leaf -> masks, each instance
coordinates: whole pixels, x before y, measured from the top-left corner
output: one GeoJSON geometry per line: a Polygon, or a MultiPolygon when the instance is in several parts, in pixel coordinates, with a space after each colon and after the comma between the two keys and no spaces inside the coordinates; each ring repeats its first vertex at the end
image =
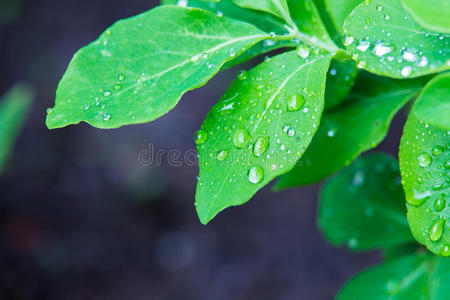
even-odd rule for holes
{"type": "Polygon", "coordinates": [[[403,81],[377,77],[370,77],[362,73],[357,80],[356,87],[345,104],[323,115],[320,127],[311,144],[294,169],[279,178],[274,188],[276,190],[315,183],[325,178],[349,164],[362,153],[377,146],[384,138],[388,131],[390,122],[395,115],[419,90],[423,80],[403,81]]]}
{"type": "Polygon", "coordinates": [[[123,125],[149,122],[165,114],[176,105],[183,93],[201,86],[219,71],[223,64],[244,52],[259,41],[268,37],[268,35],[249,24],[218,16],[208,11],[197,9],[172,6],[161,6],[141,15],[119,22],[106,31],[97,41],[82,49],[75,55],[57,89],[56,106],[48,115],[46,124],[50,128],[56,128],[85,121],[93,126],[101,128],[115,128],[123,125]]]}
{"type": "Polygon", "coordinates": [[[416,22],[420,24],[425,28],[431,31],[450,33],[450,1],[446,0],[434,0],[430,3],[422,0],[400,0],[406,10],[412,15],[416,22]]]}
{"type": "Polygon", "coordinates": [[[387,262],[367,270],[359,274],[353,278],[343,286],[336,298],[338,300],[356,299],[403,300],[413,299],[418,300],[440,300],[448,298],[448,283],[450,280],[450,260],[426,254],[414,254],[387,262]]]}
{"type": "Polygon", "coordinates": [[[233,3],[233,0],[223,0],[213,3],[200,0],[190,0],[185,2],[181,2],[177,0],[163,0],[161,4],[172,5],[187,6],[209,10],[220,16],[221,15],[237,20],[253,24],[260,29],[266,32],[274,32],[277,34],[282,34],[287,32],[284,22],[271,14],[266,12],[250,10],[239,6],[233,3]]]}
{"type": "Polygon", "coordinates": [[[5,161],[24,122],[30,107],[33,95],[30,87],[23,84],[17,84],[4,96],[0,102],[0,174],[4,167],[5,161]]]}
{"type": "Polygon", "coordinates": [[[401,141],[399,155],[402,180],[407,202],[408,218],[412,233],[418,242],[426,246],[431,252],[444,256],[450,256],[450,224],[448,220],[450,216],[450,211],[448,195],[450,191],[449,179],[450,171],[450,131],[436,128],[424,122],[416,117],[417,102],[413,107],[406,123],[401,141]]]}
{"type": "Polygon", "coordinates": [[[372,154],[356,161],[326,182],[321,191],[318,219],[318,223],[327,240],[336,246],[347,244],[352,250],[363,250],[381,247],[391,247],[415,240],[411,234],[406,217],[406,209],[403,202],[404,196],[400,181],[400,175],[397,162],[390,156],[382,154],[372,154]]]}
{"type": "Polygon", "coordinates": [[[315,5],[320,15],[321,19],[325,26],[330,37],[331,37],[335,44],[341,47],[343,46],[341,40],[341,34],[337,31],[336,27],[333,22],[330,14],[327,10],[325,0],[314,0],[315,5]]]}
{"type": "Polygon", "coordinates": [[[272,14],[278,17],[287,21],[290,20],[289,9],[286,0],[233,0],[234,3],[241,7],[257,10],[264,11],[272,14]]]}
{"type": "Polygon", "coordinates": [[[325,111],[329,111],[342,104],[345,100],[352,87],[353,87],[358,70],[354,61],[349,59],[343,60],[339,60],[333,59],[330,66],[327,76],[326,88],[325,97],[325,111]]]}
{"type": "Polygon", "coordinates": [[[414,111],[417,117],[425,122],[444,130],[450,130],[450,73],[446,73],[437,76],[430,81],[424,88],[416,101],[416,108],[414,111]]]}
{"type": "Polygon", "coordinates": [[[338,32],[342,35],[345,33],[343,27],[345,19],[347,18],[356,6],[357,6],[364,0],[325,0],[326,7],[335,26],[338,32]]]}
{"type": "Polygon", "coordinates": [[[241,73],[221,99],[208,114],[197,137],[200,173],[196,196],[197,211],[202,223],[206,224],[218,213],[228,207],[242,204],[249,200],[257,191],[277,176],[290,170],[307,147],[318,126],[323,106],[326,72],[331,59],[331,54],[311,50],[311,54],[306,58],[300,57],[295,50],[273,57],[248,72],[241,73]]]}
{"type": "Polygon", "coordinates": [[[294,29],[296,29],[298,38],[303,41],[308,42],[312,45],[317,45],[333,53],[339,50],[330,37],[317,9],[313,0],[288,0],[290,10],[294,24],[294,29]]]}
{"type": "Polygon", "coordinates": [[[375,0],[366,1],[358,6],[345,21],[344,28],[347,34],[344,40],[347,47],[359,61],[359,67],[380,75],[396,78],[416,77],[446,70],[450,68],[450,35],[429,31],[418,24],[397,0],[375,0]]]}

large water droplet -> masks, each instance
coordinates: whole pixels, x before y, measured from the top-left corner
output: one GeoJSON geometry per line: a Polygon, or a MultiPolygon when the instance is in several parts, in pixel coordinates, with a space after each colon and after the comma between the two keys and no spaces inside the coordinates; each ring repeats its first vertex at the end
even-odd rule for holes
{"type": "Polygon", "coordinates": [[[428,166],[432,163],[432,158],[429,154],[425,153],[423,153],[417,157],[418,162],[419,166],[424,168],[428,166]]]}
{"type": "Polygon", "coordinates": [[[253,149],[253,154],[258,157],[262,155],[265,152],[269,145],[269,138],[267,137],[259,137],[254,144],[253,149]]]}
{"type": "Polygon", "coordinates": [[[264,173],[263,169],[259,166],[253,166],[255,167],[251,167],[248,172],[248,179],[251,183],[256,184],[261,182],[262,181],[264,177],[264,173]]]}
{"type": "Polygon", "coordinates": [[[431,241],[438,241],[442,236],[444,231],[445,221],[444,219],[438,219],[438,220],[434,222],[432,226],[430,228],[428,234],[431,241]]]}
{"type": "Polygon", "coordinates": [[[194,140],[197,145],[199,145],[205,143],[208,137],[208,133],[202,130],[198,130],[195,134],[194,136],[194,140]]]}
{"type": "Polygon", "coordinates": [[[305,103],[305,99],[303,95],[295,95],[290,98],[288,98],[287,105],[288,112],[289,111],[298,111],[305,103]]]}
{"type": "Polygon", "coordinates": [[[425,201],[431,197],[431,193],[430,191],[420,192],[414,189],[413,192],[413,197],[407,197],[407,200],[408,204],[412,205],[417,207],[422,205],[425,201]]]}
{"type": "Polygon", "coordinates": [[[239,128],[235,133],[233,139],[233,141],[236,147],[241,148],[242,148],[247,145],[248,142],[250,138],[250,134],[248,132],[245,128],[239,128]]]}

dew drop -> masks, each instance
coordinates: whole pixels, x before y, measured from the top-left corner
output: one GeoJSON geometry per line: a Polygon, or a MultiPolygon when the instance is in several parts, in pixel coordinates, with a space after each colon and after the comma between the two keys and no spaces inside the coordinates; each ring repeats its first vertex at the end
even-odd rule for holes
{"type": "Polygon", "coordinates": [[[194,140],[197,145],[199,145],[205,143],[208,137],[208,133],[202,130],[198,130],[195,134],[194,136],[194,140]]]}
{"type": "Polygon", "coordinates": [[[105,91],[103,95],[106,97],[108,97],[112,95],[112,92],[110,91],[105,91]]]}
{"type": "Polygon", "coordinates": [[[248,171],[248,179],[251,183],[255,184],[259,183],[263,180],[264,176],[264,172],[263,169],[259,166],[253,166],[255,167],[251,167],[248,171]]]}
{"type": "Polygon", "coordinates": [[[106,112],[103,117],[104,122],[105,121],[109,121],[111,119],[111,115],[110,114],[106,114],[106,112]]]}
{"type": "Polygon", "coordinates": [[[435,156],[440,155],[444,150],[445,149],[441,146],[439,145],[437,145],[433,147],[432,150],[432,154],[435,156]]]}
{"type": "Polygon", "coordinates": [[[347,46],[351,45],[354,41],[354,40],[353,36],[352,36],[348,34],[347,33],[344,37],[344,41],[343,42],[345,46],[347,46]]]}
{"type": "Polygon", "coordinates": [[[114,87],[115,90],[119,90],[123,87],[122,86],[121,84],[118,84],[114,85],[114,87]]]}
{"type": "Polygon", "coordinates": [[[124,74],[120,74],[119,73],[118,78],[119,81],[123,81],[125,79],[125,75],[124,74]]]}
{"type": "Polygon", "coordinates": [[[217,159],[220,161],[224,161],[227,157],[228,155],[228,151],[226,150],[221,150],[223,151],[219,151],[217,155],[217,159]]]}
{"type": "Polygon", "coordinates": [[[404,77],[408,77],[410,74],[412,70],[413,69],[409,66],[404,66],[401,70],[401,75],[404,77]]]}
{"type": "Polygon", "coordinates": [[[248,75],[247,71],[243,70],[241,70],[238,75],[238,78],[239,80],[243,80],[247,79],[248,75]]]}
{"type": "Polygon", "coordinates": [[[442,236],[444,231],[445,221],[444,219],[438,219],[438,220],[434,222],[432,226],[430,228],[428,234],[431,241],[438,241],[442,236]]]}
{"type": "Polygon", "coordinates": [[[382,42],[377,42],[373,50],[373,52],[376,56],[380,57],[385,55],[393,51],[394,49],[392,45],[386,44],[382,42]]]}
{"type": "Polygon", "coordinates": [[[288,99],[287,104],[287,110],[290,111],[298,111],[305,103],[305,97],[302,95],[295,95],[288,99]]]}
{"type": "Polygon", "coordinates": [[[360,51],[365,52],[370,46],[370,42],[367,40],[363,38],[361,38],[358,43],[356,48],[360,51]]]}
{"type": "Polygon", "coordinates": [[[298,50],[298,54],[303,58],[307,58],[308,57],[310,53],[310,49],[306,46],[305,45],[301,45],[300,47],[299,45],[297,52],[298,50]]]}
{"type": "Polygon", "coordinates": [[[241,148],[242,148],[248,144],[250,138],[250,134],[248,132],[245,128],[239,128],[235,133],[233,139],[233,141],[236,147],[241,148]]]}
{"type": "Polygon", "coordinates": [[[446,195],[445,193],[441,193],[436,199],[434,205],[434,207],[436,211],[440,211],[445,207],[446,201],[446,195]]]}
{"type": "Polygon", "coordinates": [[[253,146],[253,154],[257,157],[261,156],[267,149],[269,145],[269,138],[267,137],[259,137],[255,142],[253,146]]]}
{"type": "Polygon", "coordinates": [[[417,157],[418,163],[420,167],[424,168],[428,166],[432,163],[432,157],[426,153],[423,153],[417,157]]]}

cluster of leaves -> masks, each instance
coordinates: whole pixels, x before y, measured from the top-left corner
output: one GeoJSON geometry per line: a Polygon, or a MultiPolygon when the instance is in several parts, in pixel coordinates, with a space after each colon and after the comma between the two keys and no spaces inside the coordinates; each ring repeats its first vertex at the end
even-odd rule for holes
{"type": "MultiPolygon", "coordinates": [[[[163,115],[175,106],[185,92],[202,86],[219,71],[275,49],[284,49],[283,53],[270,57],[250,71],[242,70],[223,96],[208,114],[200,130],[195,134],[200,170],[195,203],[201,222],[205,224],[225,208],[245,203],[261,188],[277,177],[276,190],[318,182],[352,163],[360,154],[377,146],[386,135],[392,118],[414,98],[401,141],[399,160],[404,194],[391,177],[393,162],[383,156],[376,156],[354,165],[330,181],[324,188],[320,223],[323,228],[332,227],[330,219],[340,217],[341,226],[324,230],[331,241],[340,242],[353,227],[362,234],[347,241],[354,247],[369,248],[378,243],[388,247],[411,239],[402,208],[405,197],[409,227],[415,239],[437,255],[450,256],[449,204],[450,134],[449,114],[450,68],[450,25],[448,19],[448,0],[435,0],[432,5],[416,0],[225,0],[218,1],[193,0],[165,0],[163,5],[133,18],[120,21],[108,29],[94,42],[76,53],[57,89],[55,107],[48,110],[47,127],[58,128],[83,121],[99,128],[112,128],[151,121],[163,115]],[[373,197],[379,201],[372,209],[382,211],[371,226],[352,227],[357,216],[371,211],[359,201],[373,197]],[[352,193],[351,171],[355,173],[353,184],[365,186],[357,198],[352,193]],[[391,234],[391,230],[398,230],[398,235],[391,234]]],[[[380,267],[354,281],[363,281],[400,265],[412,272],[415,280],[434,267],[440,270],[441,261],[427,254],[405,258],[380,267]]],[[[411,283],[412,278],[393,286],[395,291],[411,283]]]]}

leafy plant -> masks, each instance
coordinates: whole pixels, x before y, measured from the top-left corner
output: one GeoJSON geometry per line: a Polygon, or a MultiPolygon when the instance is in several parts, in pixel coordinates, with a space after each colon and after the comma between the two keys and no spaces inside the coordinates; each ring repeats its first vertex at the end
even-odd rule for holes
{"type": "Polygon", "coordinates": [[[195,204],[201,222],[206,224],[225,208],[245,203],[261,188],[278,176],[275,190],[318,182],[349,165],[361,154],[377,146],[386,136],[392,117],[415,98],[405,126],[399,153],[402,191],[396,162],[384,155],[375,155],[356,162],[331,179],[323,188],[319,224],[329,241],[338,245],[344,243],[355,249],[384,248],[391,258],[384,264],[360,275],[343,288],[338,298],[346,299],[351,294],[365,293],[365,282],[379,280],[372,286],[374,298],[404,298],[426,289],[424,298],[439,299],[443,292],[442,282],[448,277],[448,260],[408,248],[406,256],[402,245],[415,239],[433,253],[442,256],[450,256],[449,204],[450,134],[449,114],[450,68],[449,26],[447,18],[448,0],[435,0],[431,6],[424,1],[396,0],[225,0],[218,1],[186,0],[165,0],[163,5],[133,18],[120,21],[105,31],[98,39],[75,54],[57,89],[55,107],[49,109],[46,123],[49,128],[58,128],[84,121],[98,128],[113,128],[152,121],[171,110],[185,92],[202,86],[219,71],[276,49],[284,53],[266,57],[262,63],[250,70],[242,70],[224,95],[210,111],[194,139],[198,149],[200,170],[195,204]],[[389,280],[390,273],[396,278],[403,275],[404,281],[389,280]]]}

